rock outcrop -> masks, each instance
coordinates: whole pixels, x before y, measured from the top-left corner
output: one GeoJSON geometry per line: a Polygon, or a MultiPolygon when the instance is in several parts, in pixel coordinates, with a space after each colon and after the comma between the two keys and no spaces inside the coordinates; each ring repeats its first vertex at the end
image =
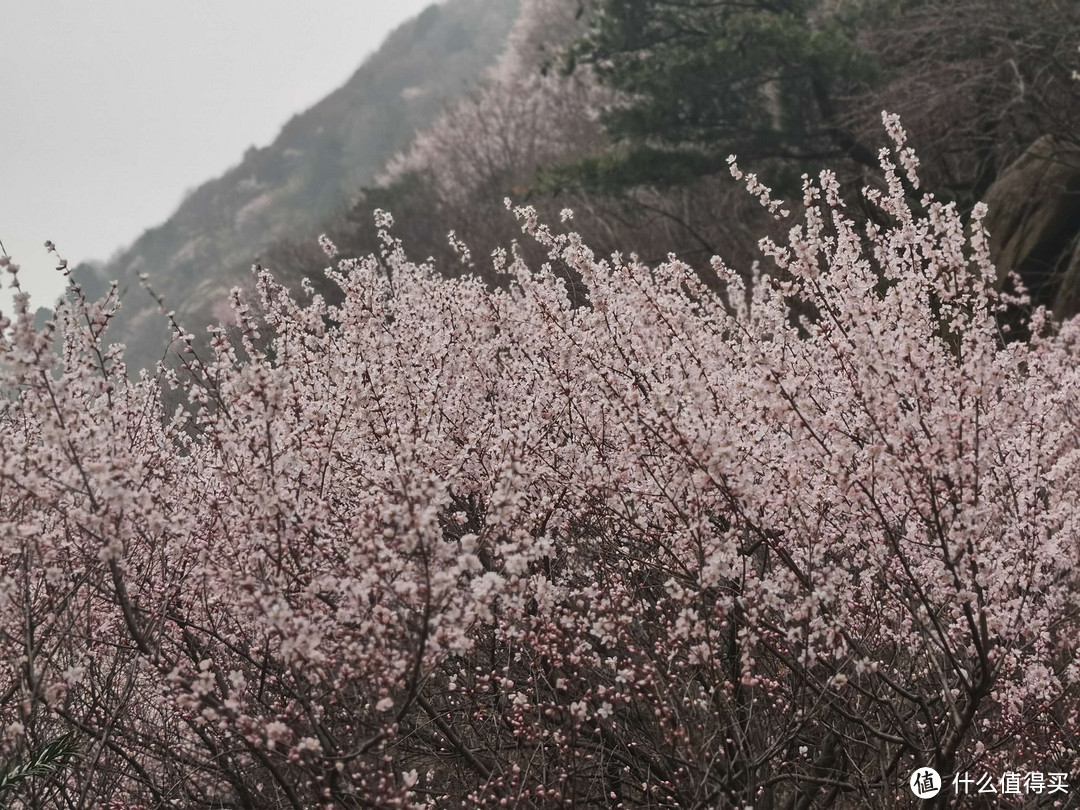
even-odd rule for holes
{"type": "Polygon", "coordinates": [[[998,270],[999,283],[1003,283],[1008,273],[1013,270],[1023,279],[1035,301],[1051,307],[1058,318],[1066,318],[1080,312],[1080,146],[1044,135],[1001,174],[983,197],[989,208],[986,224],[990,233],[991,253],[998,270]]]}

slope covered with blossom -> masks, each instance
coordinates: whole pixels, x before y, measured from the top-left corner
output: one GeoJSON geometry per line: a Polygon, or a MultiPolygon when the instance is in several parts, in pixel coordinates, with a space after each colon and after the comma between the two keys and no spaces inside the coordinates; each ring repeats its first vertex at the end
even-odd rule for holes
{"type": "MultiPolygon", "coordinates": [[[[705,288],[677,257],[652,268],[618,255],[599,258],[577,237],[540,223],[529,208],[514,209],[526,234],[548,249],[550,262],[530,269],[510,250],[492,258],[507,282],[500,290],[411,261],[381,213],[382,253],[329,267],[344,302],[298,304],[264,271],[257,277],[262,321],[236,293],[237,339],[217,330],[211,359],[129,383],[120,348],[102,348],[115,300],[65,305],[42,333],[25,310],[4,328],[0,354],[6,400],[0,413],[0,669],[2,753],[10,761],[67,731],[83,752],[53,779],[31,782],[15,801],[26,807],[661,807],[880,806],[904,801],[911,769],[1075,772],[1078,696],[1077,323],[1054,324],[1036,310],[1028,342],[1005,342],[998,318],[1011,299],[995,292],[979,208],[970,223],[928,195],[913,209],[915,161],[895,120],[886,118],[896,149],[881,153],[888,190],[868,195],[889,225],[853,226],[829,172],[805,185],[806,213],[784,244],[762,243],[776,271],[748,288],[717,259],[713,268],[729,282],[724,296],[705,288]],[[162,412],[161,387],[181,386],[188,405],[162,412]],[[568,278],[586,286],[589,300],[575,307],[566,293],[568,278]],[[792,321],[793,296],[812,314],[792,321]]],[[[746,183],[782,218],[758,180],[746,183]]]]}

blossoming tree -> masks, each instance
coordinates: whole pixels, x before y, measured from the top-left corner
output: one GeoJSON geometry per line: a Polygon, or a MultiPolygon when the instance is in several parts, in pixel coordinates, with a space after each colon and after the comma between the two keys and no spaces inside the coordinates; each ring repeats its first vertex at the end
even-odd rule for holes
{"type": "MultiPolygon", "coordinates": [[[[880,155],[888,187],[868,193],[888,224],[860,229],[846,216],[832,175],[805,181],[804,214],[785,244],[762,243],[775,268],[748,288],[716,258],[727,294],[716,295],[676,258],[651,268],[630,257],[597,257],[572,233],[556,233],[526,208],[514,209],[526,233],[548,249],[551,262],[530,270],[514,251],[492,257],[507,283],[499,290],[410,261],[382,215],[382,255],[338,261],[327,273],[344,294],[339,306],[314,296],[304,305],[259,270],[257,311],[235,294],[236,329],[214,331],[211,355],[129,384],[120,349],[101,347],[117,295],[92,303],[76,295],[39,331],[22,296],[0,339],[4,400],[0,418],[0,754],[13,761],[62,734],[77,737],[80,753],[56,778],[25,781],[15,801],[26,807],[344,808],[357,807],[865,807],[904,802],[912,769],[1074,772],[1078,764],[1078,326],[1031,314],[1028,341],[1008,341],[998,321],[1011,298],[995,290],[979,208],[970,224],[928,194],[913,211],[916,163],[894,118],[885,119],[896,148],[880,155]],[[571,305],[569,279],[588,288],[587,305],[571,305]],[[162,392],[179,387],[184,405],[165,411],[162,392]]],[[[754,177],[747,184],[779,216],[788,216],[754,177]]]]}

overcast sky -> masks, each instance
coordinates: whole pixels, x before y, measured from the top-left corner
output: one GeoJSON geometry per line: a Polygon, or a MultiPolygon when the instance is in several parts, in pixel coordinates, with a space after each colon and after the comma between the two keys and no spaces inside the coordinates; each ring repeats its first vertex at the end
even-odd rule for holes
{"type": "MultiPolygon", "coordinates": [[[[0,241],[22,269],[22,283],[37,304],[49,304],[64,289],[42,244],[51,238],[72,265],[87,259],[105,259],[172,213],[185,192],[239,162],[248,146],[269,144],[286,121],[342,84],[393,28],[431,4],[429,0],[59,0],[0,0],[0,241]]],[[[10,312],[10,296],[0,291],[0,308],[10,312]]]]}

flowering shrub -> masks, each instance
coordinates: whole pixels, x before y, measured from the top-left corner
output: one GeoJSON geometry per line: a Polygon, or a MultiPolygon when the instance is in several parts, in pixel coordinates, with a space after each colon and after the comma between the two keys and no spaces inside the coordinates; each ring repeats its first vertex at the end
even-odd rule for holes
{"type": "Polygon", "coordinates": [[[603,141],[594,110],[613,97],[586,75],[572,78],[521,72],[491,83],[481,91],[444,112],[428,129],[418,135],[407,151],[392,158],[377,182],[385,188],[408,177],[412,173],[423,175],[438,203],[450,207],[468,203],[470,198],[505,184],[526,187],[540,169],[556,160],[567,161],[597,152],[603,141]]]}
{"type": "MultiPolygon", "coordinates": [[[[1,756],[10,760],[65,731],[82,746],[61,780],[36,782],[19,800],[36,807],[741,807],[878,806],[905,801],[912,769],[1075,771],[1078,697],[1077,324],[1054,325],[1036,310],[1029,342],[1004,342],[997,320],[1009,299],[996,291],[979,209],[970,224],[928,195],[916,214],[904,194],[919,181],[897,122],[886,119],[896,150],[881,152],[888,188],[868,194],[888,223],[859,231],[845,215],[832,174],[805,183],[805,216],[784,245],[762,244],[778,270],[747,288],[717,259],[727,295],[715,295],[677,258],[652,268],[621,256],[599,259],[573,234],[556,234],[527,208],[514,209],[526,232],[550,250],[550,263],[531,271],[514,252],[493,257],[508,283],[498,291],[409,261],[382,215],[383,253],[329,268],[345,303],[299,302],[260,270],[260,316],[235,294],[236,330],[215,329],[211,357],[129,384],[119,348],[101,348],[116,298],[64,305],[44,330],[35,330],[24,295],[0,345],[6,400],[0,418],[0,690],[1,756]],[[568,278],[588,289],[587,306],[570,305],[568,278]],[[185,404],[165,412],[162,391],[179,387],[185,404]]],[[[768,190],[750,175],[749,187],[770,205],[768,190]]]]}

